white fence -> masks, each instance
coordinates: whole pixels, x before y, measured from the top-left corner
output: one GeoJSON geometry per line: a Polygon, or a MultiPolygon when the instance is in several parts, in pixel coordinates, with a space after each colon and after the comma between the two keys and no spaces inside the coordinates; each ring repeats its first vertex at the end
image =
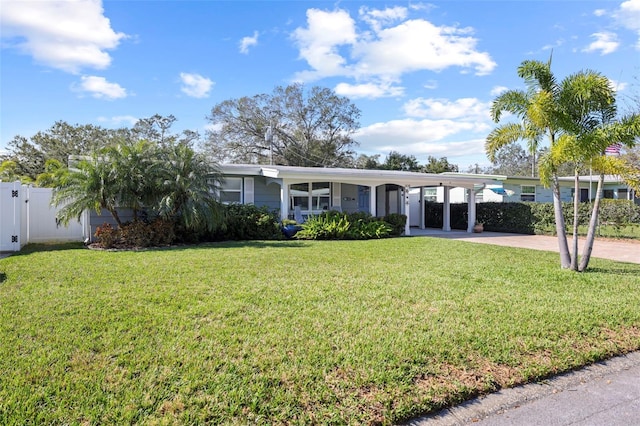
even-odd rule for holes
{"type": "Polygon", "coordinates": [[[32,243],[72,241],[84,241],[89,234],[88,213],[83,214],[79,222],[73,220],[66,226],[59,223],[56,217],[58,209],[50,206],[52,192],[51,188],[37,188],[20,184],[20,182],[0,182],[0,251],[19,251],[25,244],[32,243]]]}

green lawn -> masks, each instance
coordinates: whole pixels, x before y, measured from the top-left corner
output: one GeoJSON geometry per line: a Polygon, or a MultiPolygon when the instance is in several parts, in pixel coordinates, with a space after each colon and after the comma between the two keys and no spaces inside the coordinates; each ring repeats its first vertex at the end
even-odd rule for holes
{"type": "Polygon", "coordinates": [[[460,401],[480,393],[543,377],[640,347],[640,265],[592,259],[590,272],[580,274],[559,270],[557,254],[422,237],[364,241],[301,242],[297,241],[230,243],[194,247],[136,252],[104,252],[87,250],[75,245],[27,248],[20,253],[0,261],[0,424],[311,424],[390,424],[460,401]]]}

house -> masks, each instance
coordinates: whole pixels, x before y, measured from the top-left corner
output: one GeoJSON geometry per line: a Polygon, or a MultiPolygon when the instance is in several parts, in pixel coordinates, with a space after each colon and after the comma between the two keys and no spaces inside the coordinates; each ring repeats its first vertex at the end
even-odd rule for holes
{"type": "MultiPolygon", "coordinates": [[[[520,177],[493,175],[484,175],[500,182],[499,184],[487,185],[476,194],[476,202],[532,202],[549,203],[553,202],[552,188],[545,188],[537,177],[520,177]]],[[[636,204],[640,204],[640,194],[636,193],[617,176],[607,175],[604,180],[603,191],[603,198],[610,199],[620,199],[633,200],[636,204]]],[[[597,190],[598,176],[580,176],[580,202],[588,202],[594,199],[597,190]]],[[[574,176],[559,177],[560,189],[560,197],[562,202],[572,202],[574,191],[574,176]]],[[[429,201],[443,202],[444,197],[441,188],[425,188],[425,198],[429,201]]],[[[467,193],[459,187],[450,191],[450,199],[452,203],[467,203],[467,193]]]]}
{"type": "Polygon", "coordinates": [[[425,227],[424,218],[424,188],[439,188],[443,196],[443,230],[450,231],[450,193],[455,187],[467,194],[467,199],[471,201],[468,206],[468,232],[472,232],[475,221],[475,196],[488,185],[502,186],[493,176],[454,174],[430,174],[400,171],[302,167],[267,165],[226,164],[220,167],[224,180],[220,192],[220,201],[230,203],[255,204],[279,211],[282,219],[293,218],[296,212],[301,213],[303,217],[331,210],[339,210],[345,212],[366,212],[379,217],[396,212],[407,215],[405,234],[410,235],[410,226],[425,227]],[[419,194],[417,203],[412,203],[410,196],[412,189],[419,194]]]}

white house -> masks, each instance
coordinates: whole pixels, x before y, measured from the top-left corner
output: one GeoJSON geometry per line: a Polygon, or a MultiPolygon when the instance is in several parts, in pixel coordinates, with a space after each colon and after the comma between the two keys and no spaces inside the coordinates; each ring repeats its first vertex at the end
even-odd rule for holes
{"type": "Polygon", "coordinates": [[[265,165],[226,164],[220,167],[225,179],[221,189],[220,197],[223,202],[233,202],[263,206],[279,210],[282,219],[292,218],[297,210],[304,216],[331,210],[339,210],[345,212],[366,212],[378,217],[393,213],[401,213],[407,216],[405,234],[410,236],[410,226],[424,227],[424,192],[420,188],[440,188],[443,198],[443,229],[450,232],[450,194],[456,188],[466,192],[469,201],[468,212],[468,232],[472,232],[476,217],[475,202],[476,194],[488,185],[501,186],[500,182],[492,176],[452,174],[432,174],[398,171],[333,168],[318,168],[265,165]],[[413,189],[417,189],[417,202],[413,203],[410,195],[413,189]]]}

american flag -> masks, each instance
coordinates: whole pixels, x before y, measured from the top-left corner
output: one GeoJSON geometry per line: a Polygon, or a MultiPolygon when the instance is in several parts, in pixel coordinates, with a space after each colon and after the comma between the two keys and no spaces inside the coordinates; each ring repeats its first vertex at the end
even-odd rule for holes
{"type": "Polygon", "coordinates": [[[609,146],[605,149],[605,155],[619,155],[621,151],[621,145],[620,143],[616,143],[609,146]]]}

